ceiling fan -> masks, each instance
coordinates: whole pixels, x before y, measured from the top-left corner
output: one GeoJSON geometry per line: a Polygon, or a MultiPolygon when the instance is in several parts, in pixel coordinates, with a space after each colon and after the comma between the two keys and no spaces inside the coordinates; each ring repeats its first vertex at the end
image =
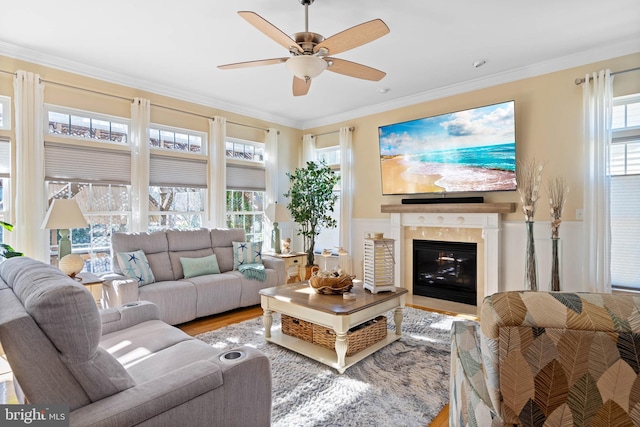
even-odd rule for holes
{"type": "Polygon", "coordinates": [[[371,67],[349,61],[328,56],[338,54],[370,42],[389,33],[389,28],[382,20],[376,19],[354,26],[325,39],[322,35],[308,31],[308,8],[315,0],[299,0],[301,4],[305,6],[305,31],[296,33],[291,37],[254,12],[248,11],[238,11],[239,15],[264,34],[288,50],[292,56],[235,63],[217,66],[220,70],[279,64],[284,63],[294,75],[293,82],[293,96],[307,95],[310,87],[311,80],[321,74],[325,69],[336,73],[367,80],[378,81],[384,77],[386,73],[371,67]]]}

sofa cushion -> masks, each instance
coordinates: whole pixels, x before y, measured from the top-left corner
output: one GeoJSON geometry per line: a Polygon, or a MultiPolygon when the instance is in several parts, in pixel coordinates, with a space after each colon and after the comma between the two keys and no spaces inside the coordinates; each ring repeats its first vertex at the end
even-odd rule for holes
{"type": "Polygon", "coordinates": [[[207,248],[211,248],[212,247],[209,229],[199,229],[197,230],[167,230],[166,233],[168,244],[168,249],[170,252],[185,251],[189,251],[207,248]]]}
{"type": "Polygon", "coordinates": [[[171,326],[160,320],[149,320],[124,329],[118,330],[108,334],[104,334],[99,345],[119,361],[127,369],[132,365],[147,357],[151,354],[174,345],[179,342],[194,339],[179,329],[171,326]]]}
{"type": "Polygon", "coordinates": [[[208,256],[199,258],[187,258],[181,257],[180,259],[184,275],[184,278],[188,278],[210,274],[220,274],[220,270],[216,256],[217,255],[213,254],[208,256]]]}
{"type": "Polygon", "coordinates": [[[210,233],[211,239],[211,246],[215,248],[220,247],[232,247],[232,242],[236,241],[243,242],[246,240],[245,233],[243,229],[234,228],[230,229],[211,229],[210,233]]]}
{"type": "Polygon", "coordinates": [[[171,267],[174,274],[174,280],[178,280],[184,278],[184,274],[182,264],[179,258],[201,258],[209,256],[215,254],[212,248],[209,247],[204,249],[190,250],[186,250],[175,252],[169,252],[169,258],[171,263],[171,267]]]}
{"type": "Polygon", "coordinates": [[[155,278],[144,253],[141,249],[136,251],[128,252],[117,252],[117,260],[120,267],[125,276],[137,280],[139,286],[143,286],[155,282],[155,278]]]}
{"type": "MultiPolygon", "coordinates": [[[[162,231],[150,233],[114,233],[111,238],[112,259],[115,261],[115,255],[119,252],[129,252],[138,250],[142,250],[146,255],[150,263],[151,268],[155,275],[157,280],[169,280],[173,277],[172,273],[169,279],[165,278],[160,278],[162,274],[155,270],[155,266],[150,255],[163,252],[167,253],[169,249],[166,233],[162,231]]],[[[123,273],[117,262],[113,263],[114,272],[121,274],[123,273]]]]}
{"type": "Polygon", "coordinates": [[[262,263],[262,241],[257,242],[232,242],[234,255],[234,265],[233,269],[237,270],[240,265],[259,263],[262,263]]]}
{"type": "Polygon", "coordinates": [[[149,262],[150,267],[154,275],[156,281],[169,281],[174,280],[173,266],[171,262],[170,257],[168,252],[151,253],[145,253],[149,262]]]}
{"type": "Polygon", "coordinates": [[[221,274],[200,276],[182,280],[192,282],[196,289],[197,295],[196,316],[201,317],[223,312],[233,309],[238,308],[240,303],[242,290],[241,280],[238,272],[228,272],[221,274]]]}
{"type": "Polygon", "coordinates": [[[168,281],[156,282],[150,285],[139,288],[139,300],[149,301],[155,303],[158,307],[161,320],[173,325],[186,322],[196,318],[196,302],[198,297],[195,286],[190,282],[181,280],[179,281],[168,281]]]}
{"type": "Polygon", "coordinates": [[[234,258],[233,251],[233,247],[229,246],[230,247],[217,247],[213,248],[215,254],[217,258],[218,264],[222,273],[228,272],[233,270],[234,258]]]}

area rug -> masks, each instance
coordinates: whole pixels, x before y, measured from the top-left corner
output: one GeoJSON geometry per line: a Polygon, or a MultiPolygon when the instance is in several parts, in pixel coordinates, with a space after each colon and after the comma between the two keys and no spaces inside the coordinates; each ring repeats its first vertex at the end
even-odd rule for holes
{"type": "MultiPolygon", "coordinates": [[[[306,357],[264,340],[261,317],[202,334],[198,338],[221,350],[246,345],[259,349],[267,355],[271,361],[273,397],[272,426],[368,426],[426,426],[442,409],[448,401],[450,360],[450,344],[449,331],[454,317],[406,307],[402,327],[403,334],[401,339],[387,346],[349,368],[341,375],[334,369],[306,357]]],[[[280,327],[280,315],[274,312],[272,331],[280,327]]],[[[387,316],[389,329],[394,329],[393,312],[388,312],[387,316]]]]}

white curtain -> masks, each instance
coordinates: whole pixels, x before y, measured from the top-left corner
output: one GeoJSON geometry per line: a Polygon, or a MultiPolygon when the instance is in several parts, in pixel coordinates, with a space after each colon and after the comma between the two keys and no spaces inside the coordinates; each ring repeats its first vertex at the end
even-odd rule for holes
{"type": "Polygon", "coordinates": [[[266,131],[265,140],[265,162],[266,172],[265,176],[266,198],[266,204],[267,206],[278,201],[278,189],[279,185],[278,168],[278,131],[274,128],[270,128],[266,131]]]}
{"type": "Polygon", "coordinates": [[[226,117],[215,116],[209,123],[209,133],[210,137],[209,156],[208,201],[208,209],[207,226],[210,228],[226,228],[226,153],[225,147],[226,141],[226,117]]]}
{"type": "MultiPolygon", "coordinates": [[[[279,185],[278,172],[278,131],[274,128],[270,128],[266,131],[265,140],[265,198],[264,207],[265,211],[271,206],[278,201],[278,189],[279,185]]],[[[271,237],[273,233],[273,228],[272,219],[265,214],[264,247],[275,251],[271,237]]]]}
{"type": "Polygon", "coordinates": [[[149,181],[150,161],[149,136],[148,132],[150,120],[150,100],[141,98],[134,98],[131,107],[131,188],[132,222],[130,225],[130,231],[135,232],[144,232],[148,230],[149,207],[149,181]]]}
{"type": "Polygon", "coordinates": [[[613,88],[613,78],[608,70],[604,70],[591,76],[587,74],[583,86],[584,138],[585,145],[584,150],[585,155],[584,176],[584,233],[583,256],[583,282],[586,287],[585,291],[598,292],[611,292],[610,261],[611,240],[610,235],[610,180],[607,174],[609,161],[609,152],[611,140],[611,127],[613,88]]]}
{"type": "MultiPolygon", "coordinates": [[[[353,188],[352,181],[353,172],[352,145],[352,131],[350,127],[341,127],[339,133],[340,155],[340,174],[341,172],[340,193],[341,198],[340,205],[340,233],[339,244],[342,248],[350,253],[352,252],[352,230],[351,226],[352,218],[353,188]]],[[[350,258],[346,264],[342,266],[346,273],[352,273],[350,258]]]]}
{"type": "Polygon", "coordinates": [[[44,181],[44,149],[43,134],[44,112],[44,86],[40,81],[39,75],[19,70],[14,79],[14,89],[16,148],[16,157],[15,170],[12,176],[15,186],[14,199],[15,205],[15,227],[12,232],[5,232],[4,236],[16,251],[22,252],[27,256],[48,263],[50,262],[50,248],[48,240],[48,232],[40,227],[47,211],[44,181]]]}
{"type": "Polygon", "coordinates": [[[316,155],[315,136],[311,134],[303,134],[302,158],[300,164],[301,167],[305,167],[307,162],[316,160],[316,155]]]}

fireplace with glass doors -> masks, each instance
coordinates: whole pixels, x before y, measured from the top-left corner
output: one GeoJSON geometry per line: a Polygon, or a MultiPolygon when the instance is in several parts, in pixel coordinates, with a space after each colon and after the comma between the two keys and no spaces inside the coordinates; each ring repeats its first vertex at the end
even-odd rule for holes
{"type": "Polygon", "coordinates": [[[477,304],[477,243],[422,240],[413,240],[413,294],[428,297],[441,299],[473,305],[477,304]]]}

